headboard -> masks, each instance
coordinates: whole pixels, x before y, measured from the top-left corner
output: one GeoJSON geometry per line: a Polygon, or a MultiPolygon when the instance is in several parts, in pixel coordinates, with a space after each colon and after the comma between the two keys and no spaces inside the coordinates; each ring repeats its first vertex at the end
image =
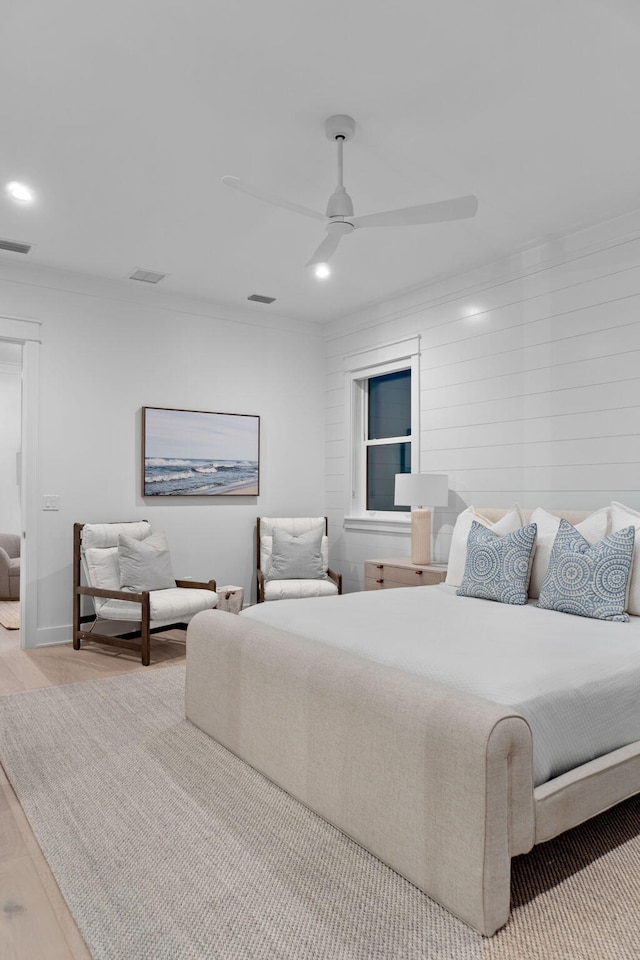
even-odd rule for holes
{"type": "MultiPolygon", "coordinates": [[[[575,526],[592,514],[593,510],[581,511],[559,509],[561,510],[548,510],[548,513],[552,514],[566,520],[575,526]]],[[[478,512],[492,522],[495,522],[503,517],[511,508],[476,507],[478,512]]],[[[520,508],[524,519],[528,521],[533,513],[531,509],[520,508]]]]}

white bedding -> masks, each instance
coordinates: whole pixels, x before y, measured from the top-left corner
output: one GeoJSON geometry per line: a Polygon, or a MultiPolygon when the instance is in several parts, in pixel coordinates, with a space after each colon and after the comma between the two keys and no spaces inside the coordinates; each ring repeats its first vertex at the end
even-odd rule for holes
{"type": "Polygon", "coordinates": [[[533,603],[521,607],[455,595],[455,588],[444,585],[357,593],[341,596],[266,603],[247,608],[242,615],[432,679],[498,703],[508,705],[527,719],[533,732],[535,782],[536,786],[589,760],[640,739],[640,617],[631,617],[629,624],[600,621],[536,608],[533,603]]]}

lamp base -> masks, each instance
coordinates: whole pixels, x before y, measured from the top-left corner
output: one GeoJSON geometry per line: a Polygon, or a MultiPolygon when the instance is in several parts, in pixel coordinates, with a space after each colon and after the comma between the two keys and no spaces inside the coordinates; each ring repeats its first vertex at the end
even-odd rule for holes
{"type": "Polygon", "coordinates": [[[415,564],[425,565],[431,563],[431,511],[427,509],[416,509],[411,512],[411,561],[415,564]]]}

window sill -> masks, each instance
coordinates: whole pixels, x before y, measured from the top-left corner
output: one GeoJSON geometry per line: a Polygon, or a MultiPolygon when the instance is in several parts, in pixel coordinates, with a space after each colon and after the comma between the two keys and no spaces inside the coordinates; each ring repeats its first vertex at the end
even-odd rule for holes
{"type": "Polygon", "coordinates": [[[409,535],[411,530],[411,522],[410,517],[396,518],[360,516],[345,516],[343,523],[344,529],[349,530],[364,530],[374,532],[385,532],[409,535]]]}

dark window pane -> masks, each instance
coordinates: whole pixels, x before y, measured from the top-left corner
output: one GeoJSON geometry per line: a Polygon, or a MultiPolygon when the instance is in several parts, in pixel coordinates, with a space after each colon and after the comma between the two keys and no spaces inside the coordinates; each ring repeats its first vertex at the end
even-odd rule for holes
{"type": "Polygon", "coordinates": [[[394,505],[395,473],[411,473],[411,443],[396,443],[391,444],[367,447],[367,510],[406,511],[410,510],[410,506],[394,505]]]}
{"type": "Polygon", "coordinates": [[[404,370],[398,372],[370,378],[368,382],[368,439],[380,439],[391,437],[409,436],[411,432],[411,370],[404,370]]]}

